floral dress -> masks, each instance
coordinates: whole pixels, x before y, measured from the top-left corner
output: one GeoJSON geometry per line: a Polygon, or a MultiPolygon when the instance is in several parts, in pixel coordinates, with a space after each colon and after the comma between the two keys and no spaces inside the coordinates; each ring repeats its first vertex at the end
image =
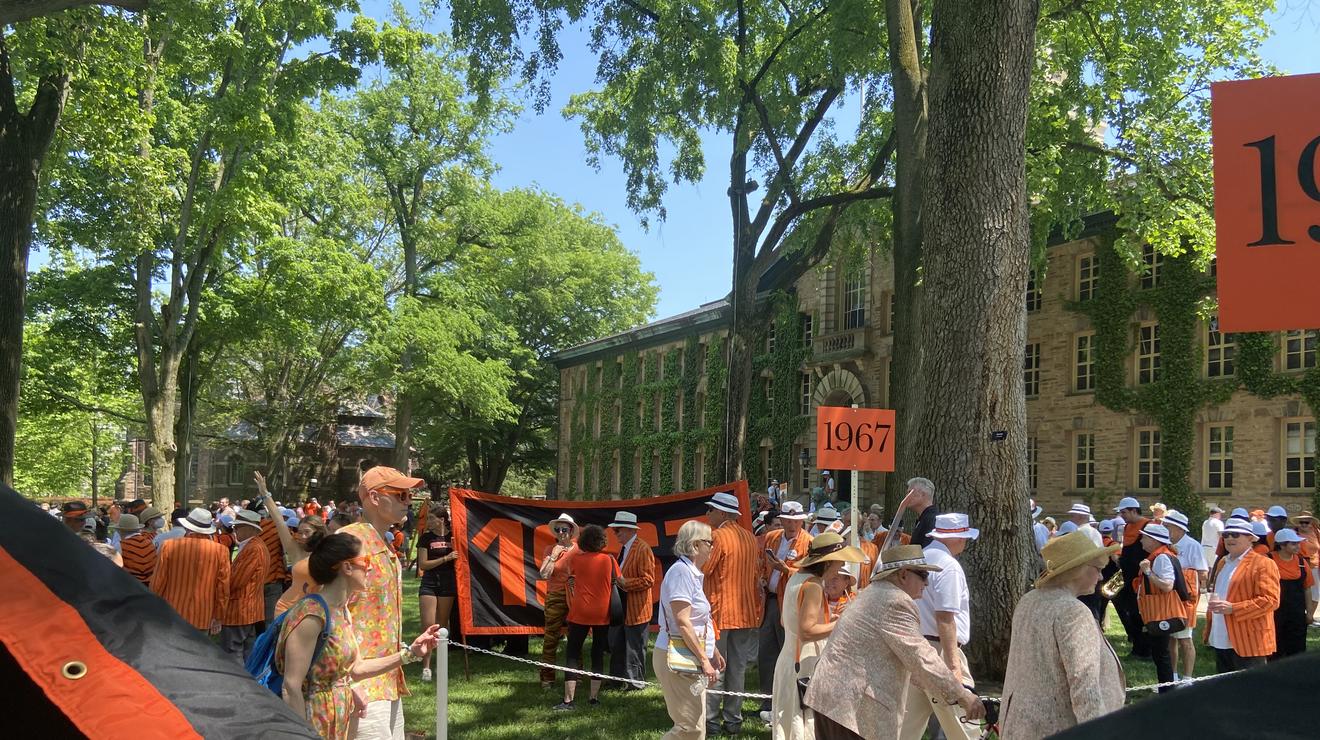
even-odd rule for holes
{"type": "MultiPolygon", "coordinates": [[[[309,680],[304,683],[304,694],[307,718],[314,729],[326,740],[352,740],[354,704],[349,676],[350,671],[357,657],[357,642],[346,608],[332,609],[331,629],[319,656],[311,668],[309,680]]],[[[283,673],[285,642],[288,636],[305,617],[310,616],[322,617],[323,611],[319,603],[312,599],[301,599],[291,607],[283,623],[276,655],[276,664],[283,673]]]]}

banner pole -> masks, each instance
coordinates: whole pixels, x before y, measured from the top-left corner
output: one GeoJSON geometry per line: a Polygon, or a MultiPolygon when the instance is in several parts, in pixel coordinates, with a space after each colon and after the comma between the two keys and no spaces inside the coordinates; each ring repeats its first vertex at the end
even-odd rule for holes
{"type": "MultiPolygon", "coordinates": [[[[850,508],[850,521],[851,543],[854,546],[860,546],[860,537],[858,527],[858,505],[860,498],[860,494],[862,483],[862,471],[854,469],[850,508]]],[[[856,404],[852,404],[852,409],[856,410],[859,406],[856,404]]]]}
{"type": "Polygon", "coordinates": [[[434,676],[436,689],[436,707],[435,711],[436,719],[436,740],[447,740],[447,702],[449,630],[443,627],[439,632],[439,640],[437,644],[435,659],[436,667],[434,676]]]}

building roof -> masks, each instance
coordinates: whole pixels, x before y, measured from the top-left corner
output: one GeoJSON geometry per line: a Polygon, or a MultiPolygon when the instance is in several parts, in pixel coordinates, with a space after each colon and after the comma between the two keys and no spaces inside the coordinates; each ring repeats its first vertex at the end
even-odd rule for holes
{"type": "Polygon", "coordinates": [[[395,435],[387,429],[355,424],[339,424],[336,430],[337,443],[341,447],[374,448],[394,450],[395,446],[395,435]]]}

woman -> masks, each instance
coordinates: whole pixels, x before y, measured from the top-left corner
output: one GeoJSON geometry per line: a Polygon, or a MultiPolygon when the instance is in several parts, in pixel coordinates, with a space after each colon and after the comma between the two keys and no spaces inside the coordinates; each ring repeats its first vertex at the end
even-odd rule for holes
{"type": "MultiPolygon", "coordinates": [[[[565,664],[568,669],[579,669],[581,665],[581,652],[588,633],[592,635],[591,672],[602,673],[604,669],[604,654],[608,646],[609,609],[612,590],[621,573],[616,559],[603,551],[607,543],[604,529],[597,525],[588,525],[582,529],[577,545],[579,551],[570,562],[567,583],[568,613],[568,633],[565,664]]],[[[565,672],[564,701],[553,708],[560,711],[573,709],[577,681],[574,674],[565,672]]],[[[590,683],[589,705],[597,705],[602,680],[593,678],[590,683]]]]}
{"type": "Polygon", "coordinates": [[[283,698],[295,713],[306,718],[325,740],[348,740],[356,735],[356,719],[366,706],[353,692],[351,683],[394,670],[404,664],[423,659],[436,646],[439,627],[429,628],[407,648],[386,657],[359,660],[356,638],[347,608],[349,597],[365,588],[369,560],[361,554],[361,541],[347,533],[325,536],[315,546],[307,559],[310,573],[329,609],[330,629],[314,664],[312,660],[328,615],[314,598],[304,598],[296,602],[285,617],[276,650],[276,663],[284,677],[283,698]]]}
{"type": "MultiPolygon", "coordinates": [[[[540,579],[548,580],[544,608],[544,628],[542,658],[542,663],[553,664],[557,662],[557,650],[563,631],[568,609],[566,589],[568,572],[567,564],[578,551],[574,543],[578,530],[576,523],[570,515],[562,513],[549,523],[556,541],[546,549],[539,570],[540,579]]],[[[554,684],[555,672],[553,668],[542,668],[540,676],[542,688],[547,690],[554,684]]]]}
{"type": "MultiPolygon", "coordinates": [[[[311,577],[308,568],[308,556],[322,538],[328,535],[326,524],[320,517],[312,516],[301,520],[296,528],[290,533],[291,545],[286,545],[285,552],[297,558],[291,569],[292,581],[290,586],[281,596],[277,603],[275,613],[280,614],[292,606],[296,601],[304,596],[318,591],[319,587],[311,577]]],[[[287,526],[277,525],[286,531],[287,526]]]]}
{"type": "Polygon", "coordinates": [[[1303,538],[1290,528],[1284,528],[1275,533],[1274,551],[1269,555],[1278,567],[1280,584],[1280,595],[1279,606],[1274,613],[1276,640],[1276,651],[1270,658],[1270,662],[1306,651],[1307,628],[1313,607],[1311,595],[1313,576],[1300,552],[1303,538]]]}
{"type": "Polygon", "coordinates": [[[857,594],[856,590],[861,564],[848,562],[838,572],[826,580],[824,585],[826,597],[832,617],[835,621],[840,617],[845,606],[855,598],[857,594]]]}
{"type": "Polygon", "coordinates": [[[715,647],[715,628],[711,619],[711,607],[704,591],[704,575],[701,569],[709,559],[712,548],[711,530],[708,524],[692,519],[680,527],[673,548],[677,560],[665,575],[661,586],[659,628],[653,653],[653,667],[664,696],[668,713],[674,725],[660,740],[704,740],[706,735],[704,687],[713,684],[725,665],[723,657],[715,647]],[[700,675],[676,672],[669,667],[668,655],[671,634],[688,647],[700,670],[700,675]]]}
{"type": "Polygon", "coordinates": [[[1313,582],[1311,593],[1312,610],[1308,616],[1312,622],[1315,618],[1315,606],[1320,600],[1320,530],[1317,530],[1315,517],[1308,511],[1303,511],[1296,519],[1297,523],[1296,532],[1303,540],[1300,546],[1300,555],[1311,571],[1313,582]]]}
{"type": "Polygon", "coordinates": [[[1124,705],[1125,676],[1117,656],[1103,636],[1090,609],[1076,597],[1093,593],[1111,554],[1122,548],[1120,544],[1098,547],[1080,530],[1049,541],[1041,553],[1047,568],[1032,590],[1021,599],[1014,613],[1001,716],[1001,739],[1006,740],[1033,740],[1053,735],[1080,723],[1119,709],[1124,705]]]}
{"type": "Polygon", "coordinates": [[[326,523],[326,528],[328,533],[334,533],[343,527],[353,524],[356,520],[350,511],[342,510],[337,510],[326,523]]]}
{"type": "MultiPolygon", "coordinates": [[[[428,530],[419,537],[417,543],[418,569],[421,573],[419,596],[421,623],[423,630],[436,623],[443,628],[448,627],[452,609],[457,593],[455,563],[459,554],[453,547],[450,528],[449,511],[438,507],[430,512],[427,518],[428,530]]],[[[431,681],[433,676],[428,655],[422,671],[422,681],[431,681]]]]}
{"type": "Polygon", "coordinates": [[[810,677],[828,638],[836,623],[831,613],[825,584],[836,577],[847,563],[862,563],[867,557],[859,548],[848,546],[838,533],[825,532],[814,536],[806,557],[798,562],[798,569],[788,581],[780,607],[785,639],[775,667],[772,697],[771,719],[772,739],[777,740],[814,740],[815,724],[810,710],[800,704],[797,679],[810,677]]]}

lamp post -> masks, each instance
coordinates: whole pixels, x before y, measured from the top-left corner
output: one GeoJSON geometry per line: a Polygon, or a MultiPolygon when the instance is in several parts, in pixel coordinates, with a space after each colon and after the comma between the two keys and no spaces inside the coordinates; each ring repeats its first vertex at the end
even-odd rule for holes
{"type": "Polygon", "coordinates": [[[758,189],[759,185],[755,180],[748,180],[739,185],[731,185],[726,192],[734,206],[735,216],[735,247],[733,255],[732,280],[732,290],[730,296],[730,315],[729,332],[726,355],[726,367],[729,375],[726,381],[725,450],[724,472],[726,481],[731,481],[736,475],[732,462],[736,440],[733,428],[733,422],[735,411],[735,384],[731,382],[734,369],[734,343],[738,333],[739,323],[738,295],[741,276],[739,266],[739,256],[742,248],[744,225],[747,214],[745,196],[758,189]]]}

